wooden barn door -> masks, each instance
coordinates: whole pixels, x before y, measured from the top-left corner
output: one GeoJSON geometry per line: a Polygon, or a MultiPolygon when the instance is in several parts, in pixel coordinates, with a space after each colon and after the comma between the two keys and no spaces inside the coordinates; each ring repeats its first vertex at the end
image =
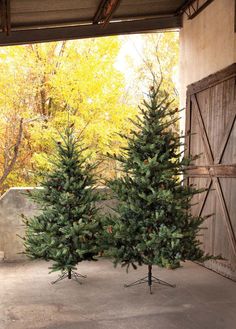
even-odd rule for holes
{"type": "Polygon", "coordinates": [[[187,141],[187,152],[192,155],[201,154],[200,158],[196,161],[194,166],[188,172],[188,180],[189,184],[195,184],[199,187],[207,188],[207,191],[195,197],[193,201],[192,212],[199,215],[213,214],[210,218],[206,220],[199,235],[204,251],[210,254],[223,256],[224,260],[210,261],[206,262],[205,266],[214,270],[236,281],[236,63],[229,67],[189,86],[187,92],[187,104],[186,131],[191,133],[187,141]]]}

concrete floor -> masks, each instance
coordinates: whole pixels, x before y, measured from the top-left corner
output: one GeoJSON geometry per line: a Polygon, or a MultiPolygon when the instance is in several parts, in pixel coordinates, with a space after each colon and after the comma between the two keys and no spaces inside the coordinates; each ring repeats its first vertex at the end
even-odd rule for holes
{"type": "Polygon", "coordinates": [[[73,281],[65,280],[55,285],[51,285],[50,281],[57,278],[57,274],[48,275],[48,263],[42,262],[8,263],[1,263],[0,268],[0,329],[179,329],[236,329],[236,283],[222,277],[193,263],[186,263],[183,268],[174,271],[154,268],[154,274],[165,280],[176,284],[177,288],[172,288],[156,285],[153,290],[154,294],[150,296],[146,284],[130,288],[124,288],[122,283],[129,282],[145,275],[146,267],[141,267],[137,271],[131,270],[128,275],[122,268],[114,269],[112,264],[108,260],[102,259],[97,262],[90,263],[86,262],[80,265],[80,273],[89,275],[81,285],[73,281]]]}

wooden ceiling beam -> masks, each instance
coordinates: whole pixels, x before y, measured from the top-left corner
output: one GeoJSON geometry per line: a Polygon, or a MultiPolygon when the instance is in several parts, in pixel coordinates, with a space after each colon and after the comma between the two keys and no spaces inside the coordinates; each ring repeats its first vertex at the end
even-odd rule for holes
{"type": "Polygon", "coordinates": [[[103,25],[101,26],[106,26],[110,21],[111,19],[118,7],[121,2],[121,0],[101,0],[101,1],[95,15],[93,19],[93,24],[97,24],[101,23],[103,25]]]}
{"type": "Polygon", "coordinates": [[[182,27],[182,18],[179,16],[171,16],[168,17],[128,21],[124,22],[116,22],[110,23],[104,30],[98,25],[91,24],[69,27],[22,30],[12,30],[9,36],[3,33],[0,33],[0,46],[14,45],[21,44],[56,41],[89,38],[107,36],[114,35],[129,34],[149,32],[155,32],[159,30],[176,29],[182,27]]]}

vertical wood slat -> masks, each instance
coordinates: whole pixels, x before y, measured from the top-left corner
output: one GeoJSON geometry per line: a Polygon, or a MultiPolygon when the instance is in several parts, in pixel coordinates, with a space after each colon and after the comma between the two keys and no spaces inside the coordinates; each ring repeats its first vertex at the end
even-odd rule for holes
{"type": "Polygon", "coordinates": [[[229,119],[227,127],[226,127],[224,136],[222,140],[222,142],[219,148],[219,152],[215,159],[215,163],[218,164],[220,163],[224,154],[225,149],[227,145],[227,143],[230,137],[231,132],[233,128],[236,118],[236,103],[232,109],[232,112],[229,119]]]}
{"type": "MultiPolygon", "coordinates": [[[[185,130],[185,137],[186,135],[185,142],[185,155],[188,157],[190,157],[190,153],[191,137],[191,118],[192,112],[190,109],[191,109],[191,98],[189,97],[186,102],[186,106],[189,111],[186,112],[185,130]]],[[[189,178],[187,175],[186,180],[186,184],[189,185],[189,178]]]]}
{"type": "Polygon", "coordinates": [[[186,140],[185,138],[186,149],[186,153],[185,153],[188,158],[190,156],[190,152],[191,136],[191,119],[192,111],[191,102],[191,98],[189,97],[187,97],[186,108],[189,109],[186,113],[185,130],[186,140]]]}
{"type": "Polygon", "coordinates": [[[214,163],[213,153],[210,145],[208,136],[204,122],[199,105],[197,101],[196,95],[193,95],[191,98],[194,105],[196,109],[197,113],[197,117],[199,125],[201,132],[201,137],[203,141],[207,156],[209,163],[212,164],[214,163]]]}
{"type": "Polygon", "coordinates": [[[228,211],[226,203],[222,189],[219,179],[220,178],[214,177],[213,179],[216,190],[219,197],[220,205],[221,203],[222,212],[226,222],[226,226],[230,240],[235,256],[236,256],[236,239],[235,235],[231,221],[228,211]]]}
{"type": "Polygon", "coordinates": [[[198,214],[199,217],[202,216],[202,213],[208,197],[212,184],[212,180],[210,179],[208,183],[206,188],[206,192],[204,193],[202,198],[199,203],[200,203],[198,214]]]}

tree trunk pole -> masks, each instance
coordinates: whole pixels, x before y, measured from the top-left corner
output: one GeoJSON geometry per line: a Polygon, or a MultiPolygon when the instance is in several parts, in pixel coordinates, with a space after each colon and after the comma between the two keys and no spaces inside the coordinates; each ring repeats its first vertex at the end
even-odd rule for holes
{"type": "Polygon", "coordinates": [[[68,271],[68,279],[71,279],[72,277],[71,272],[72,272],[70,268],[68,271]]]}

